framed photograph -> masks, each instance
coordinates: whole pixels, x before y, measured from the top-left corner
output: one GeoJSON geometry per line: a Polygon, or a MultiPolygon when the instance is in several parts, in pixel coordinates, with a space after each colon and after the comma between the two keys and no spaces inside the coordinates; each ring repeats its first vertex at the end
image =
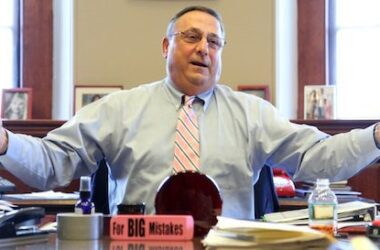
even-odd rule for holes
{"type": "Polygon", "coordinates": [[[335,105],[336,97],[336,93],[335,86],[317,85],[306,85],[304,88],[304,119],[316,120],[333,119],[335,118],[335,111],[336,107],[335,105]]]}
{"type": "Polygon", "coordinates": [[[81,85],[77,85],[76,87],[75,85],[74,98],[74,113],[75,113],[81,108],[90,103],[95,101],[112,92],[118,91],[123,89],[124,88],[120,85],[114,86],[97,86],[81,85]]]}
{"type": "Polygon", "coordinates": [[[32,103],[32,90],[29,88],[15,88],[11,89],[2,89],[1,110],[1,116],[3,119],[18,120],[22,120],[31,119],[32,103]]]}
{"type": "Polygon", "coordinates": [[[238,88],[239,91],[241,91],[258,96],[259,97],[268,101],[270,101],[270,97],[269,86],[265,85],[239,85],[238,88]]]}

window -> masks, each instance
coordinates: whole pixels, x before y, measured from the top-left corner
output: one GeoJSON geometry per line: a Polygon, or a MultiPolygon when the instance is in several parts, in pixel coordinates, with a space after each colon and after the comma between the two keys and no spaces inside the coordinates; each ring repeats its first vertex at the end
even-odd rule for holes
{"type": "Polygon", "coordinates": [[[19,0],[1,0],[0,3],[0,88],[10,88],[18,86],[19,78],[19,12],[19,0]]]}
{"type": "Polygon", "coordinates": [[[376,0],[334,0],[330,2],[329,39],[330,56],[329,60],[330,70],[330,83],[336,85],[337,91],[337,119],[380,119],[380,111],[379,97],[380,89],[380,14],[379,16],[380,1],[376,0]]]}

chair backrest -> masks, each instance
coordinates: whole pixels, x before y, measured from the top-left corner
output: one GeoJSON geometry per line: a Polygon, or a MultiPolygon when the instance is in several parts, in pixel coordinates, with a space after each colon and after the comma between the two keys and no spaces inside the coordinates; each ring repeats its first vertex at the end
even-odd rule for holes
{"type": "MultiPolygon", "coordinates": [[[[273,179],[273,174],[272,170],[269,166],[265,165],[261,171],[259,178],[257,182],[254,186],[255,202],[255,218],[260,219],[264,214],[277,211],[279,208],[279,204],[277,195],[275,189],[273,179]]],[[[98,170],[92,175],[92,195],[91,199],[95,206],[95,211],[100,212],[104,214],[110,214],[108,195],[108,167],[105,158],[99,162],[98,166],[98,170]]]]}
{"type": "Polygon", "coordinates": [[[98,168],[96,172],[91,176],[92,180],[92,194],[91,199],[95,206],[95,211],[101,213],[105,214],[109,214],[110,213],[108,196],[108,167],[105,158],[98,163],[98,168]]]}
{"type": "Polygon", "coordinates": [[[260,219],[264,214],[274,212],[279,210],[279,204],[278,199],[273,180],[273,172],[271,166],[265,165],[262,169],[260,173],[259,178],[254,187],[255,212],[255,218],[260,219]]]}

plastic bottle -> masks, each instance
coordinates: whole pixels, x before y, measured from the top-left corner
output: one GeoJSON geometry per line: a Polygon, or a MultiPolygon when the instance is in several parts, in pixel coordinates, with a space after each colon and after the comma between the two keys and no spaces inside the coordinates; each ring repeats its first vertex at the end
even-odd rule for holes
{"type": "Polygon", "coordinates": [[[316,187],[311,194],[308,200],[309,216],[309,226],[314,229],[320,230],[334,236],[337,231],[337,198],[333,191],[330,188],[330,184],[328,179],[318,179],[316,183],[316,187]]]}
{"type": "Polygon", "coordinates": [[[80,179],[80,188],[79,192],[80,198],[77,202],[75,206],[75,213],[85,214],[89,214],[94,213],[94,208],[95,208],[94,204],[91,201],[91,178],[87,176],[82,176],[80,179]]]}

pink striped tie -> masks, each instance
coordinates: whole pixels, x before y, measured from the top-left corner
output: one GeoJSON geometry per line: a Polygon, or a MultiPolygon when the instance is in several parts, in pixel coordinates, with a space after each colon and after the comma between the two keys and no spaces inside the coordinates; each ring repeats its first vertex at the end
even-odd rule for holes
{"type": "Polygon", "coordinates": [[[195,97],[184,96],[184,104],[180,111],[176,131],[175,143],[174,150],[174,154],[173,169],[175,173],[187,171],[199,171],[200,161],[200,154],[199,129],[196,115],[192,107],[193,102],[195,99],[195,97]]]}

